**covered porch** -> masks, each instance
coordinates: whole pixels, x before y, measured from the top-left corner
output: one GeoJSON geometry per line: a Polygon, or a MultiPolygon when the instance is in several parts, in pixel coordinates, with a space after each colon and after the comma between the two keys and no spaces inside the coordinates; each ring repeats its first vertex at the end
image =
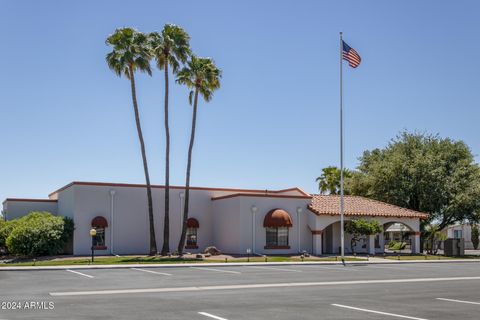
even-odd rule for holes
{"type": "MultiPolygon", "coordinates": [[[[345,204],[344,217],[345,221],[354,219],[377,220],[382,226],[382,232],[374,235],[361,236],[352,249],[352,235],[345,233],[345,253],[350,254],[354,253],[375,255],[384,253],[389,251],[389,243],[394,244],[390,241],[399,241],[402,252],[416,254],[420,253],[420,220],[428,218],[427,214],[387,204],[382,202],[355,196],[345,196],[345,204]]],[[[320,195],[313,198],[309,210],[313,213],[310,217],[309,223],[312,239],[312,254],[316,255],[331,254],[340,254],[341,239],[340,216],[340,197],[333,195],[324,196],[320,195]]]]}

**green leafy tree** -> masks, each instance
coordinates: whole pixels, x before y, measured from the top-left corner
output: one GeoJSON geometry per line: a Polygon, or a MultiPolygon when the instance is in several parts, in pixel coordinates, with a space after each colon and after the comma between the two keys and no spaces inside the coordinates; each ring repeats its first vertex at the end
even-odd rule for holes
{"type": "Polygon", "coordinates": [[[55,216],[48,212],[30,212],[27,216],[17,219],[6,240],[6,245],[10,253],[28,256],[51,255],[56,254],[62,250],[65,244],[71,237],[73,233],[73,220],[59,216],[55,216]]]}
{"type": "Polygon", "coordinates": [[[108,66],[118,77],[124,76],[130,80],[131,93],[138,137],[140,144],[147,191],[147,200],[149,221],[150,249],[149,248],[150,255],[155,255],[157,251],[154,223],[153,210],[153,203],[149,172],[143,135],[141,125],[136,93],[135,72],[145,72],[151,76],[150,60],[151,58],[151,50],[149,38],[145,35],[131,28],[121,28],[115,30],[115,32],[107,38],[106,44],[112,47],[113,51],[107,54],[106,59],[108,66]]]}
{"type": "MultiPolygon", "coordinates": [[[[330,166],[322,169],[322,175],[316,178],[316,181],[319,185],[319,190],[321,194],[330,194],[335,195],[340,194],[341,177],[341,173],[340,169],[334,166],[330,166]]],[[[350,178],[351,174],[349,170],[344,169],[344,179],[350,178]]]]}
{"type": "Polygon", "coordinates": [[[10,234],[11,232],[15,227],[18,222],[18,218],[13,220],[6,221],[2,220],[0,222],[0,248],[6,248],[6,240],[10,234]]]}
{"type": "Polygon", "coordinates": [[[429,213],[430,218],[423,222],[422,226],[436,220],[440,230],[458,221],[468,220],[477,222],[480,205],[480,168],[474,161],[473,155],[468,147],[464,142],[441,138],[436,135],[403,132],[382,149],[377,149],[370,151],[365,151],[360,159],[360,164],[357,169],[347,181],[347,187],[350,194],[365,196],[410,209],[429,213]]]}
{"type": "Polygon", "coordinates": [[[353,254],[357,242],[359,241],[362,236],[373,235],[382,232],[382,227],[380,223],[376,220],[356,219],[352,219],[354,220],[349,220],[345,222],[344,228],[345,232],[352,236],[350,244],[353,254]]]}
{"type": "Polygon", "coordinates": [[[426,244],[425,248],[428,254],[437,254],[439,249],[440,249],[440,245],[442,241],[446,240],[447,237],[445,233],[443,233],[441,228],[440,228],[439,224],[435,223],[431,223],[425,227],[426,244]]]}
{"type": "Polygon", "coordinates": [[[177,82],[186,86],[190,89],[189,98],[189,102],[193,107],[191,134],[188,152],[187,168],[186,173],[185,196],[184,202],[183,223],[181,237],[178,246],[178,252],[182,255],[185,242],[189,209],[189,195],[192,154],[195,136],[198,101],[199,93],[207,103],[212,99],[214,91],[220,88],[221,71],[215,65],[211,58],[202,58],[192,55],[186,66],[178,73],[177,82]]]}
{"type": "Polygon", "coordinates": [[[165,206],[163,244],[161,254],[165,255],[170,252],[169,243],[169,204],[170,200],[169,193],[170,188],[169,179],[170,155],[170,140],[169,117],[169,66],[175,75],[180,67],[180,63],[185,63],[188,57],[191,53],[189,42],[190,38],[188,34],[180,27],[172,24],[166,24],[160,33],[154,32],[149,35],[151,41],[152,51],[159,69],[164,71],[165,86],[164,105],[164,121],[166,142],[165,161],[165,206]]]}
{"type": "Polygon", "coordinates": [[[479,246],[480,238],[479,240],[480,234],[479,229],[477,225],[478,224],[473,223],[472,225],[471,223],[471,239],[474,249],[477,250],[479,246]]]}

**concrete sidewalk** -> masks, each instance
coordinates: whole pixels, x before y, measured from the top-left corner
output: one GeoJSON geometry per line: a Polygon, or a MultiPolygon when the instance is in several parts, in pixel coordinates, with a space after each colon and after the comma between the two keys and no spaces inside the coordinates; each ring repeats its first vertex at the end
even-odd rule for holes
{"type": "MultiPolygon", "coordinates": [[[[127,264],[83,265],[70,265],[48,266],[22,266],[0,267],[0,271],[16,271],[47,270],[85,269],[115,269],[138,268],[164,268],[187,267],[219,267],[242,266],[276,266],[299,265],[342,265],[342,261],[309,261],[307,262],[239,262],[217,263],[175,263],[163,264],[159,263],[145,264],[127,264]]],[[[449,263],[480,263],[480,259],[472,259],[418,260],[392,260],[380,258],[370,257],[369,260],[361,261],[346,261],[345,265],[383,264],[402,264],[449,263]]]]}

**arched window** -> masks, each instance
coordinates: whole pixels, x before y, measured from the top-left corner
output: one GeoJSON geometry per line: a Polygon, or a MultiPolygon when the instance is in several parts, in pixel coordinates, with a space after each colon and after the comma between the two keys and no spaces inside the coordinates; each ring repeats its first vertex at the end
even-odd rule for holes
{"type": "Polygon", "coordinates": [[[199,221],[194,218],[189,218],[187,221],[186,245],[185,247],[188,249],[197,249],[198,247],[198,235],[197,231],[199,227],[199,221]]]}
{"type": "Polygon", "coordinates": [[[290,215],[284,210],[276,208],[270,211],[265,216],[263,225],[266,230],[266,242],[265,249],[289,249],[289,228],[293,226],[293,224],[290,215]]]}
{"type": "Polygon", "coordinates": [[[105,241],[105,230],[108,225],[107,221],[104,217],[100,216],[97,216],[92,220],[91,225],[96,231],[96,236],[94,237],[92,245],[93,245],[94,249],[99,250],[105,250],[107,249],[105,241]]]}

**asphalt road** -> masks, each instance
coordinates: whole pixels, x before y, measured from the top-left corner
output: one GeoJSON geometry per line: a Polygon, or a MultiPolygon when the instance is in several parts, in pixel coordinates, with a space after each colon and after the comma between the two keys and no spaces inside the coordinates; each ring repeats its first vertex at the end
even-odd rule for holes
{"type": "Polygon", "coordinates": [[[338,265],[313,265],[216,267],[115,269],[85,269],[41,271],[0,271],[0,319],[205,319],[229,320],[244,319],[427,319],[480,319],[480,263],[431,263],[427,264],[363,265],[344,266],[338,265]]]}

